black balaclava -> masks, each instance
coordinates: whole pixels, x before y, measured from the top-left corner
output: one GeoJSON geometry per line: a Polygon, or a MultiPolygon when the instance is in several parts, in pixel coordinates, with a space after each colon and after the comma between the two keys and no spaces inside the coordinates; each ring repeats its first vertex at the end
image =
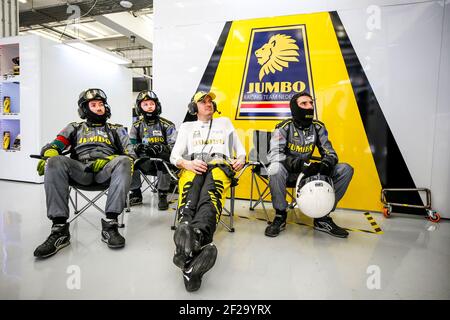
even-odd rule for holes
{"type": "Polygon", "coordinates": [[[304,93],[297,93],[291,98],[290,102],[290,106],[291,112],[294,122],[295,125],[301,128],[305,128],[310,126],[313,120],[314,116],[314,108],[312,109],[304,109],[299,107],[297,103],[297,99],[301,96],[310,96],[304,93]]]}
{"type": "Polygon", "coordinates": [[[86,118],[90,125],[91,124],[99,125],[103,125],[106,123],[107,119],[107,111],[105,106],[105,112],[103,115],[99,115],[91,111],[88,105],[87,104],[85,108],[86,114],[86,118]]]}

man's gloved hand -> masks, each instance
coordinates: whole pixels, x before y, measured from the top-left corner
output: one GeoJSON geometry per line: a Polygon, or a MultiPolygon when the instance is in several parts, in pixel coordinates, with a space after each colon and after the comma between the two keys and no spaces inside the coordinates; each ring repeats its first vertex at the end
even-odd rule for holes
{"type": "Polygon", "coordinates": [[[134,149],[136,154],[139,156],[146,153],[146,148],[147,150],[148,145],[147,145],[140,143],[136,145],[134,149]]]}
{"type": "Polygon", "coordinates": [[[110,156],[103,158],[96,159],[91,165],[91,168],[92,172],[96,173],[100,171],[107,163],[119,155],[110,155],[110,156]]]}
{"type": "Polygon", "coordinates": [[[147,155],[152,158],[159,158],[163,150],[163,146],[161,144],[155,143],[156,144],[151,144],[147,150],[147,155]]]}
{"type": "Polygon", "coordinates": [[[321,163],[317,162],[313,162],[311,163],[307,163],[304,165],[304,169],[302,171],[303,175],[304,174],[303,178],[307,178],[314,175],[318,174],[320,169],[321,163]]]}
{"type": "Polygon", "coordinates": [[[302,170],[304,163],[305,162],[298,157],[294,156],[287,156],[285,161],[284,163],[287,170],[291,173],[300,173],[302,170]]]}
{"type": "Polygon", "coordinates": [[[161,159],[167,161],[165,162],[170,162],[170,158],[171,150],[169,146],[170,145],[164,144],[160,144],[160,145],[162,149],[159,155],[157,156],[161,159]]]}
{"type": "Polygon", "coordinates": [[[38,175],[40,176],[44,175],[46,160],[51,157],[58,156],[59,154],[59,152],[55,149],[49,149],[44,152],[43,156],[47,158],[45,160],[43,159],[39,160],[37,167],[38,175]]]}
{"type": "Polygon", "coordinates": [[[158,156],[161,152],[163,148],[162,145],[158,144],[146,144],[140,143],[142,144],[138,144],[135,148],[135,152],[140,156],[145,156],[153,158],[158,157],[158,156]]]}
{"type": "Polygon", "coordinates": [[[320,162],[319,172],[321,175],[330,176],[333,170],[333,166],[332,165],[329,161],[325,160],[322,160],[322,162],[320,162]]]}

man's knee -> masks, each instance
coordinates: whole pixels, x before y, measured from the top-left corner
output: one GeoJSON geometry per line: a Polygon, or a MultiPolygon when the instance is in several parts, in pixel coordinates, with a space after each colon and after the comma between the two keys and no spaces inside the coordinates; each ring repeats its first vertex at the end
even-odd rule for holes
{"type": "Polygon", "coordinates": [[[49,170],[62,169],[66,167],[64,165],[67,158],[64,156],[58,155],[60,156],[56,156],[48,158],[46,170],[49,171],[49,170]]]}
{"type": "Polygon", "coordinates": [[[339,183],[341,184],[348,185],[352,179],[353,174],[354,170],[352,166],[346,163],[338,163],[336,166],[335,171],[332,177],[333,181],[335,184],[339,183]]]}
{"type": "Polygon", "coordinates": [[[115,159],[116,161],[116,168],[119,168],[126,171],[131,171],[132,163],[132,159],[127,156],[119,156],[115,159]]]}
{"type": "Polygon", "coordinates": [[[132,161],[130,157],[121,155],[116,158],[118,163],[118,164],[127,166],[131,166],[131,163],[132,161]]]}
{"type": "Polygon", "coordinates": [[[270,179],[278,179],[283,178],[285,177],[287,172],[285,168],[281,162],[274,162],[270,164],[268,170],[268,174],[270,179]]]}
{"type": "Polygon", "coordinates": [[[339,170],[338,170],[340,174],[348,179],[351,179],[353,175],[354,172],[354,168],[350,165],[346,163],[339,163],[338,166],[339,166],[339,170]]]}

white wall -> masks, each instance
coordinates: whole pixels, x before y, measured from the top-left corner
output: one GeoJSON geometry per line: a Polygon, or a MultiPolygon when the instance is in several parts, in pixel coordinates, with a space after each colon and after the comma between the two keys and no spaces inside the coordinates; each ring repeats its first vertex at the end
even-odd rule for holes
{"type": "Polygon", "coordinates": [[[131,113],[133,104],[132,91],[132,79],[131,70],[121,66],[83,52],[68,46],[56,43],[46,39],[42,38],[42,71],[41,76],[43,117],[42,121],[43,129],[42,144],[53,140],[58,132],[70,122],[81,121],[77,111],[77,103],[80,92],[88,88],[100,88],[106,92],[112,115],[110,123],[119,123],[130,129],[132,122],[131,113]]]}
{"type": "Polygon", "coordinates": [[[20,114],[15,117],[20,120],[21,150],[16,152],[0,152],[0,179],[36,182],[42,182],[43,178],[38,176],[36,170],[37,160],[29,158],[29,154],[38,154],[42,146],[54,139],[61,129],[71,122],[80,121],[77,111],[77,104],[79,93],[84,89],[91,87],[101,88],[106,92],[112,111],[111,123],[119,123],[130,128],[132,120],[132,79],[131,70],[84,53],[76,49],[36,36],[32,35],[0,39],[0,44],[20,43],[20,114]]]}
{"type": "Polygon", "coordinates": [[[276,1],[250,0],[245,1],[235,0],[155,0],[154,65],[153,72],[154,88],[163,103],[163,115],[179,125],[184,117],[187,104],[198,85],[224,25],[226,21],[337,10],[358,56],[365,69],[367,76],[417,186],[432,188],[433,207],[446,217],[450,217],[450,199],[447,195],[450,184],[450,153],[448,139],[449,135],[450,99],[450,17],[448,1],[394,1],[368,0],[361,1],[339,0],[280,0],[276,1]],[[379,7],[381,20],[380,28],[372,31],[370,36],[367,25],[368,17],[374,5],[379,7]]]}
{"type": "MultiPolygon", "coordinates": [[[[439,79],[443,14],[443,6],[437,2],[418,3],[382,7],[380,11],[380,28],[369,32],[366,26],[367,16],[364,8],[360,9],[351,9],[339,12],[342,21],[347,30],[349,36],[392,132],[417,187],[431,187],[433,152],[438,83],[439,79]]],[[[438,195],[438,191],[431,194],[438,195]]],[[[435,188],[431,190],[440,190],[435,188]]]]}
{"type": "Polygon", "coordinates": [[[444,24],[442,36],[442,45],[440,61],[440,66],[438,74],[439,78],[439,85],[437,95],[437,105],[436,110],[433,114],[435,124],[434,137],[434,146],[432,154],[432,163],[431,190],[437,190],[440,192],[433,192],[432,197],[433,206],[439,209],[446,217],[450,217],[450,201],[449,197],[450,183],[450,145],[449,141],[450,133],[450,4],[447,0],[445,8],[444,24]]]}

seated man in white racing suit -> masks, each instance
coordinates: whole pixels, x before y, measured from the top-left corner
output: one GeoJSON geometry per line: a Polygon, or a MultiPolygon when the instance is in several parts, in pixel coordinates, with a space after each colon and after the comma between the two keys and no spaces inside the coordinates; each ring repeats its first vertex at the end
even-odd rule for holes
{"type": "Polygon", "coordinates": [[[214,266],[217,255],[217,248],[212,242],[214,233],[221,214],[227,192],[234,180],[234,174],[243,168],[246,156],[245,150],[242,145],[230,120],[225,117],[212,118],[217,109],[214,93],[200,91],[194,95],[188,108],[190,113],[197,115],[198,120],[193,122],[185,122],[180,127],[177,140],[171,154],[171,163],[181,169],[179,184],[179,225],[174,234],[174,240],[176,247],[173,262],[182,270],[186,291],[195,291],[200,288],[203,275],[214,266]],[[231,159],[234,153],[235,158],[231,159]]]}

